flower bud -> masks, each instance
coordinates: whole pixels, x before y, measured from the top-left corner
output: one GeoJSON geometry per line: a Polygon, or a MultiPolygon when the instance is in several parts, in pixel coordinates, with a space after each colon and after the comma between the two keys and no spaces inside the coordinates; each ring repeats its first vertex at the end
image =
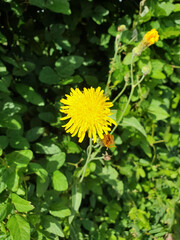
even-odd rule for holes
{"type": "Polygon", "coordinates": [[[149,66],[144,66],[142,69],[143,76],[144,75],[146,75],[150,73],[150,69],[149,66]]]}
{"type": "Polygon", "coordinates": [[[120,25],[118,28],[118,32],[122,32],[126,30],[126,26],[124,25],[120,25]]]}

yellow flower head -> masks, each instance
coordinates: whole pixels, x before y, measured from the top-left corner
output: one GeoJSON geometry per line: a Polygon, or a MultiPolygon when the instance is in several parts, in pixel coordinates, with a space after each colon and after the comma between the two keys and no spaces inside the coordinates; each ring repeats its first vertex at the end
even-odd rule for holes
{"type": "Polygon", "coordinates": [[[152,29],[152,30],[146,33],[143,39],[143,43],[147,46],[149,46],[153,44],[158,41],[159,37],[158,33],[156,29],[152,29]]]}
{"type": "Polygon", "coordinates": [[[95,89],[91,87],[90,89],[84,88],[82,92],[77,88],[75,89],[71,88],[70,95],[66,95],[67,99],[61,99],[60,102],[66,105],[61,107],[60,111],[68,115],[60,119],[63,120],[69,119],[69,122],[62,127],[65,127],[65,131],[71,133],[72,137],[78,133],[79,142],[82,142],[84,138],[87,130],[89,138],[93,137],[94,143],[96,142],[97,138],[97,133],[102,140],[104,138],[103,133],[107,134],[111,130],[109,126],[113,125],[111,124],[117,125],[115,121],[109,117],[112,113],[111,114],[110,108],[114,105],[110,102],[106,102],[110,99],[103,94],[104,91],[99,87],[95,89]]]}

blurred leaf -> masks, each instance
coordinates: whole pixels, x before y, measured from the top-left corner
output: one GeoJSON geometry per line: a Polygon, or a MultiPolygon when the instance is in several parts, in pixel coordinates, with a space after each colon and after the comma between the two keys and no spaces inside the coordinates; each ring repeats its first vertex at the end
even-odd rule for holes
{"type": "Polygon", "coordinates": [[[0,222],[1,222],[6,218],[8,211],[8,204],[7,203],[4,203],[0,204],[0,222]]]}
{"type": "Polygon", "coordinates": [[[0,136],[0,147],[1,149],[5,149],[8,145],[8,140],[7,136],[0,136]]]}
{"type": "Polygon", "coordinates": [[[36,0],[30,0],[30,4],[37,6],[41,8],[47,8],[52,11],[58,13],[69,14],[67,15],[71,14],[71,9],[70,11],[68,0],[54,0],[50,1],[40,0],[42,1],[36,0]]]}
{"type": "Polygon", "coordinates": [[[133,117],[126,117],[126,119],[125,117],[120,125],[122,125],[124,127],[132,127],[136,129],[140,132],[146,137],[146,133],[144,128],[138,120],[137,118],[133,117]]]}
{"type": "Polygon", "coordinates": [[[99,5],[95,8],[94,13],[92,19],[98,24],[102,24],[105,20],[104,21],[104,16],[107,16],[109,13],[109,11],[100,5],[99,5]]]}
{"type": "Polygon", "coordinates": [[[35,173],[37,175],[41,178],[42,182],[45,182],[48,176],[48,173],[40,164],[36,163],[31,163],[30,162],[29,167],[31,173],[35,173]]]}
{"type": "Polygon", "coordinates": [[[44,130],[44,128],[42,127],[35,127],[33,128],[32,128],[26,132],[26,137],[29,142],[31,142],[35,141],[43,134],[44,130]]]}
{"type": "Polygon", "coordinates": [[[14,239],[12,240],[30,240],[30,228],[29,224],[25,219],[25,218],[17,214],[11,216],[7,223],[7,228],[9,229],[11,237],[14,239]]]}
{"type": "Polygon", "coordinates": [[[55,220],[57,219],[51,216],[47,215],[45,216],[43,216],[42,219],[42,223],[45,230],[57,236],[64,237],[64,235],[60,224],[58,220],[55,220]]]}
{"type": "Polygon", "coordinates": [[[36,183],[36,193],[37,197],[42,197],[45,192],[46,192],[49,185],[50,181],[49,177],[47,177],[37,176],[36,183]],[[45,179],[45,180],[44,182],[44,177],[45,179]]]}
{"type": "Polygon", "coordinates": [[[52,182],[54,190],[59,191],[64,191],[68,189],[68,183],[65,175],[59,171],[57,170],[55,171],[54,172],[52,178],[52,182]]]}
{"type": "Polygon", "coordinates": [[[26,101],[39,106],[44,106],[44,101],[40,95],[36,92],[35,91],[32,87],[24,84],[17,84],[16,87],[17,92],[23,97],[26,101]]]}
{"type": "Polygon", "coordinates": [[[50,214],[56,217],[63,218],[64,218],[70,215],[71,213],[70,209],[67,206],[68,199],[66,198],[62,198],[59,202],[52,204],[52,206],[50,208],[50,214]]]}
{"type": "Polygon", "coordinates": [[[9,164],[16,163],[18,168],[25,167],[27,166],[30,160],[32,160],[33,156],[33,152],[30,150],[22,150],[20,151],[15,151],[10,153],[6,155],[6,158],[9,164]]]}
{"type": "Polygon", "coordinates": [[[26,212],[30,211],[34,209],[34,208],[35,207],[30,204],[32,203],[24,199],[13,193],[12,192],[11,199],[12,197],[12,202],[15,206],[16,210],[20,212],[26,212]]]}
{"type": "Polygon", "coordinates": [[[17,135],[16,137],[14,136],[11,138],[9,138],[9,143],[12,148],[19,149],[28,149],[30,146],[26,138],[17,135]]]}
{"type": "Polygon", "coordinates": [[[66,154],[63,152],[59,152],[61,153],[55,154],[53,155],[49,157],[49,156],[46,158],[48,162],[47,161],[46,169],[47,169],[49,173],[53,173],[56,170],[60,169],[61,165],[62,167],[64,163],[66,158],[66,154]]]}
{"type": "Polygon", "coordinates": [[[44,66],[46,67],[43,67],[41,71],[39,76],[39,80],[44,83],[51,85],[56,84],[58,84],[60,80],[58,76],[54,70],[50,67],[48,66],[44,66]]]}
{"type": "Polygon", "coordinates": [[[47,139],[42,139],[42,141],[35,144],[34,147],[35,152],[41,154],[48,154],[46,155],[50,154],[50,155],[52,154],[56,154],[60,152],[60,148],[49,139],[45,138],[47,139]]]}
{"type": "Polygon", "coordinates": [[[150,104],[148,108],[148,112],[154,115],[157,121],[159,120],[163,120],[169,117],[169,114],[160,106],[161,104],[161,102],[157,100],[153,99],[150,104]]]}
{"type": "Polygon", "coordinates": [[[56,119],[53,113],[51,112],[40,112],[42,113],[38,113],[40,114],[38,115],[40,119],[46,122],[51,123],[53,123],[57,120],[56,119]]]}
{"type": "Polygon", "coordinates": [[[57,60],[55,64],[56,67],[55,68],[58,73],[60,77],[65,78],[69,77],[73,74],[75,69],[79,68],[83,62],[84,58],[80,56],[69,56],[65,57],[62,57],[57,60]]]}
{"type": "Polygon", "coordinates": [[[156,16],[159,17],[169,16],[172,12],[174,9],[174,4],[173,4],[169,2],[160,2],[162,3],[157,3],[155,10],[156,16]]]}

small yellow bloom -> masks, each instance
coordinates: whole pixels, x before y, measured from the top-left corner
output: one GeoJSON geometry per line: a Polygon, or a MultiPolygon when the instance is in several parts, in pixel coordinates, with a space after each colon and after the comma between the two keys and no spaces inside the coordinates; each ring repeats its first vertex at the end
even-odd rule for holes
{"type": "Polygon", "coordinates": [[[152,29],[152,30],[146,33],[143,39],[143,42],[147,47],[153,44],[159,40],[159,36],[157,30],[156,29],[152,29]]]}
{"type": "Polygon", "coordinates": [[[140,56],[143,50],[144,50],[148,47],[150,46],[159,40],[159,36],[157,31],[156,29],[152,29],[152,30],[148,32],[144,35],[143,39],[138,45],[138,46],[133,49],[133,54],[137,56],[140,56]]]}
{"type": "Polygon", "coordinates": [[[71,88],[70,95],[66,95],[67,99],[61,99],[60,102],[66,105],[61,107],[60,111],[68,115],[60,119],[63,120],[69,119],[69,122],[62,127],[65,127],[65,131],[71,133],[72,137],[78,134],[79,142],[82,142],[85,136],[86,132],[88,132],[88,136],[89,138],[93,137],[94,143],[95,143],[97,139],[97,135],[102,139],[104,138],[103,133],[107,134],[111,130],[109,126],[113,125],[111,124],[117,125],[115,121],[109,117],[112,113],[111,114],[110,108],[114,105],[110,102],[106,102],[110,99],[103,94],[104,91],[99,87],[95,89],[91,87],[90,89],[84,88],[82,92],[77,88],[75,89],[71,88]]]}

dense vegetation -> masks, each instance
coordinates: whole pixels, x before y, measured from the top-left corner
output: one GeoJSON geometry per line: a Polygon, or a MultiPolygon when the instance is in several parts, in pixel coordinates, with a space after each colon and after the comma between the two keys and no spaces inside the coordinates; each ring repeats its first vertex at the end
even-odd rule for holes
{"type": "MultiPolygon", "coordinates": [[[[171,0],[113,1],[37,0],[1,0],[0,5],[0,151],[0,238],[6,240],[51,239],[132,240],[162,240],[167,238],[176,240],[180,239],[180,140],[179,136],[180,128],[180,44],[179,40],[180,32],[180,2],[171,0]],[[141,79],[143,66],[149,66],[150,72],[136,89],[123,119],[114,133],[116,147],[108,149],[102,148],[99,157],[107,151],[111,160],[93,161],[88,165],[83,182],[79,183],[78,174],[85,163],[88,140],[87,135],[81,144],[76,137],[71,137],[62,127],[65,121],[60,121],[61,114],[59,110],[61,104],[59,100],[69,93],[71,87],[80,89],[100,86],[105,90],[108,76],[112,76],[108,95],[112,101],[123,88],[126,81],[130,81],[130,70],[132,50],[142,39],[145,33],[153,28],[158,31],[160,37],[158,42],[145,50],[134,61],[134,80],[141,79]],[[120,34],[118,53],[115,57],[115,37],[120,34]],[[126,29],[120,33],[117,28],[125,24],[126,29]]],[[[131,87],[127,87],[124,93],[113,105],[113,117],[117,122],[127,102],[131,87]]]]}

